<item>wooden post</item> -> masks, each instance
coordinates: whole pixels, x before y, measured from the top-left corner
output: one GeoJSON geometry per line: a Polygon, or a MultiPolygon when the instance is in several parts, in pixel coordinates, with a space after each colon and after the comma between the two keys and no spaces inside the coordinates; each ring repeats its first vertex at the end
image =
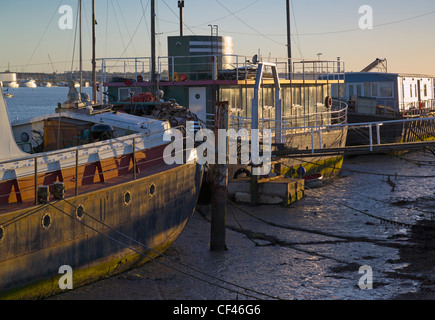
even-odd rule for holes
{"type": "MultiPolygon", "coordinates": [[[[212,189],[212,203],[211,226],[211,233],[210,250],[220,252],[226,250],[226,222],[228,174],[228,162],[224,163],[215,162],[213,173],[214,173],[212,189]]],[[[217,102],[215,106],[215,138],[216,160],[218,160],[219,138],[218,129],[225,129],[228,133],[229,106],[228,102],[217,102]]],[[[226,140],[226,149],[225,147],[226,154],[225,159],[227,160],[228,144],[226,140]]]]}
{"type": "Polygon", "coordinates": [[[78,172],[79,160],[79,153],[78,149],[76,149],[75,156],[75,173],[76,177],[75,186],[75,194],[77,197],[78,193],[78,183],[79,176],[78,178],[79,170],[78,172]]]}
{"type": "Polygon", "coordinates": [[[35,206],[39,204],[38,197],[38,159],[36,156],[34,159],[34,188],[35,202],[35,206]]]}

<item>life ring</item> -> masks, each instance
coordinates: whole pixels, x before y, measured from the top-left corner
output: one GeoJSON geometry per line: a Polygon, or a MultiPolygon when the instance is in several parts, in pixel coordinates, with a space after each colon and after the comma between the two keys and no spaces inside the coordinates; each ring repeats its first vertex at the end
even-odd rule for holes
{"type": "Polygon", "coordinates": [[[331,96],[327,96],[325,99],[325,105],[327,108],[331,108],[332,106],[332,98],[331,96]]]}
{"type": "Polygon", "coordinates": [[[238,179],[238,176],[242,174],[245,174],[247,178],[251,176],[251,172],[247,169],[245,168],[241,168],[237,170],[234,175],[234,179],[238,179]]]}

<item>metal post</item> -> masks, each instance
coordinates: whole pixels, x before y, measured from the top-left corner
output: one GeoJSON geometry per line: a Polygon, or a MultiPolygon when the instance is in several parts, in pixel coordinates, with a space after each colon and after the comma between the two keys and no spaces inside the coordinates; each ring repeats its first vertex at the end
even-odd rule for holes
{"type": "Polygon", "coordinates": [[[156,89],[156,17],[155,4],[155,0],[151,0],[151,79],[152,87],[154,92],[152,93],[155,93],[156,89]]]}
{"type": "Polygon", "coordinates": [[[92,99],[93,103],[97,104],[97,87],[96,66],[96,26],[95,5],[95,0],[92,0],[92,20],[93,18],[92,24],[93,46],[92,44],[93,49],[92,66],[92,99]]]}
{"type": "Polygon", "coordinates": [[[370,147],[370,152],[374,151],[373,150],[373,143],[372,139],[373,135],[372,124],[370,124],[369,127],[369,131],[370,147]]]}
{"type": "MultiPolygon", "coordinates": [[[[212,202],[211,225],[211,236],[210,247],[211,251],[216,251],[221,252],[226,250],[226,218],[228,190],[227,191],[228,181],[228,165],[227,162],[225,164],[221,163],[214,165],[214,176],[212,188],[212,202]]],[[[215,125],[216,159],[218,159],[219,152],[218,148],[219,144],[218,137],[219,137],[218,130],[224,128],[227,132],[229,117],[229,106],[228,102],[218,102],[215,106],[215,125]]],[[[227,155],[228,145],[226,140],[225,142],[225,151],[226,155],[225,159],[227,160],[227,155]]]]}
{"type": "Polygon", "coordinates": [[[79,21],[80,26],[79,27],[79,31],[80,35],[79,36],[79,44],[80,50],[79,48],[80,54],[80,93],[82,93],[83,87],[83,72],[82,45],[82,0],[80,0],[79,3],[80,18],[79,21]]]}
{"type": "Polygon", "coordinates": [[[314,130],[315,129],[311,128],[311,140],[312,154],[316,153],[314,151],[314,130]]]}
{"type": "Polygon", "coordinates": [[[322,144],[322,139],[321,128],[320,125],[318,129],[319,129],[318,133],[319,131],[319,148],[320,150],[323,149],[322,144]]]}
{"type": "Polygon", "coordinates": [[[378,123],[375,125],[377,126],[376,131],[377,129],[377,142],[379,146],[381,144],[380,129],[380,124],[378,123]]]}

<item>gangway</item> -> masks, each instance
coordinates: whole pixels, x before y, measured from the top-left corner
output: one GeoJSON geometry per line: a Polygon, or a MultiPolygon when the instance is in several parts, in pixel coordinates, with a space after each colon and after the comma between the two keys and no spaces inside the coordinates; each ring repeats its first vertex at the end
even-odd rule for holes
{"type": "Polygon", "coordinates": [[[300,149],[283,149],[273,152],[274,157],[307,157],[333,155],[355,155],[381,153],[406,152],[415,150],[419,150],[427,148],[435,148],[435,117],[430,117],[426,118],[418,118],[377,122],[358,123],[346,124],[339,124],[328,126],[320,126],[286,129],[289,130],[307,130],[311,131],[311,149],[302,150],[300,149]],[[369,130],[367,144],[351,146],[347,145],[341,148],[322,148],[321,141],[317,142],[315,137],[319,135],[315,134],[323,130],[331,130],[343,126],[347,127],[348,131],[357,130],[364,128],[369,130]],[[410,141],[402,141],[391,143],[383,143],[381,136],[381,128],[389,125],[399,125],[403,126],[403,132],[407,128],[421,131],[421,135],[415,135],[410,141]]]}

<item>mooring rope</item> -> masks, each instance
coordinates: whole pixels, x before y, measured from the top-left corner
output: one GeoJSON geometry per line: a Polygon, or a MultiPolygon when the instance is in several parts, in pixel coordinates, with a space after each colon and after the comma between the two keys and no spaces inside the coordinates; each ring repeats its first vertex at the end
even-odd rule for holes
{"type": "MultiPolygon", "coordinates": [[[[282,298],[258,291],[242,286],[236,284],[214,276],[206,273],[196,268],[186,265],[171,258],[147,246],[109,226],[103,222],[88,214],[83,211],[84,214],[105,227],[118,234],[123,236],[139,245],[145,249],[153,252],[177,264],[196,272],[240,289],[270,298],[278,300],[283,300],[282,298]]],[[[70,215],[59,208],[48,202],[46,203],[48,204],[75,221],[78,222],[94,231],[119,244],[151,260],[161,264],[171,269],[191,277],[195,279],[220,288],[255,299],[259,299],[258,297],[223,286],[183,271],[171,266],[164,262],[151,257],[117,240],[112,237],[107,235],[70,215]]],[[[64,199],[63,201],[70,205],[74,208],[78,208],[64,199]]]]}

